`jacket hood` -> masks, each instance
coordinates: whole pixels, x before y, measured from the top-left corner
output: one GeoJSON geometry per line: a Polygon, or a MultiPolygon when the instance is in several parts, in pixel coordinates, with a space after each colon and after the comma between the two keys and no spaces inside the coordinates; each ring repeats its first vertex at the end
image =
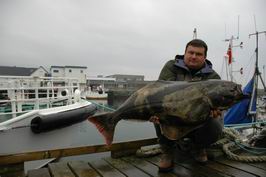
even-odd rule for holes
{"type": "MultiPolygon", "coordinates": [[[[188,71],[190,71],[188,67],[185,65],[184,60],[184,55],[176,55],[175,57],[176,63],[175,61],[175,66],[182,68],[188,71]]],[[[207,59],[206,58],[204,67],[199,70],[202,73],[211,73],[215,71],[212,68],[212,63],[207,59]]]]}

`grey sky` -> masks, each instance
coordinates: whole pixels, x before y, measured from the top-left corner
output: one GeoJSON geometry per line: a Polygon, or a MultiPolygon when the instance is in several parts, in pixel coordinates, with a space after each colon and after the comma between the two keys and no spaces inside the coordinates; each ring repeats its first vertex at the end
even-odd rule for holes
{"type": "MultiPolygon", "coordinates": [[[[234,48],[235,57],[234,68],[244,67],[245,75],[250,74],[250,63],[255,47],[255,37],[249,39],[248,35],[255,32],[254,15],[256,16],[257,31],[266,31],[266,0],[140,0],[23,0],[0,0],[0,65],[37,67],[42,66],[48,69],[52,65],[72,65],[87,66],[89,76],[119,74],[144,74],[146,79],[157,79],[160,71],[166,61],[173,58],[177,54],[183,54],[186,43],[192,39],[194,27],[198,29],[198,37],[206,41],[209,47],[208,57],[212,62],[219,75],[222,69],[223,59],[229,44],[222,41],[225,37],[225,25],[227,38],[233,35],[237,35],[237,18],[240,14],[240,40],[236,44],[243,40],[244,44],[244,49],[234,48]]],[[[260,63],[261,67],[266,64],[266,38],[263,34],[260,38],[260,63]]],[[[244,75],[239,80],[244,83],[248,77],[244,75]]]]}

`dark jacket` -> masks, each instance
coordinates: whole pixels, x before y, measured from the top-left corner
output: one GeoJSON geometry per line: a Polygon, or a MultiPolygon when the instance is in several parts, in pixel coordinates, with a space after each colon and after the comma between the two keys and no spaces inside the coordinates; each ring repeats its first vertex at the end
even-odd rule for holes
{"type": "Polygon", "coordinates": [[[179,81],[199,80],[214,79],[220,79],[220,77],[212,68],[212,63],[208,60],[206,58],[204,67],[200,69],[200,70],[193,74],[192,73],[187,67],[184,62],[184,56],[182,55],[177,55],[174,60],[169,60],[165,65],[161,71],[159,78],[159,80],[179,81]]]}

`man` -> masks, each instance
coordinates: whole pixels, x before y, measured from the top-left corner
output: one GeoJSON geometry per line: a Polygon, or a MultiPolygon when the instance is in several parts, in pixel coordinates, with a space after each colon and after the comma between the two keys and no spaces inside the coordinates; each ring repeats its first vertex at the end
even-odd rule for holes
{"type": "MultiPolygon", "coordinates": [[[[211,79],[220,79],[220,76],[212,69],[212,65],[210,61],[206,59],[207,53],[208,48],[205,42],[199,39],[194,39],[186,45],[185,53],[183,56],[177,55],[175,59],[167,62],[161,71],[159,78],[159,80],[178,81],[202,80],[211,79]]],[[[208,120],[204,125],[185,136],[191,140],[193,144],[196,149],[194,156],[195,160],[203,163],[207,161],[207,156],[205,148],[217,140],[222,131],[222,126],[218,119],[212,119],[220,115],[220,110],[213,110],[209,116],[213,118],[208,120]]],[[[161,158],[159,166],[159,172],[167,172],[173,169],[174,154],[176,142],[168,139],[162,135],[160,128],[159,121],[158,117],[151,117],[151,121],[155,123],[156,134],[157,134],[162,151],[163,152],[161,158]]]]}

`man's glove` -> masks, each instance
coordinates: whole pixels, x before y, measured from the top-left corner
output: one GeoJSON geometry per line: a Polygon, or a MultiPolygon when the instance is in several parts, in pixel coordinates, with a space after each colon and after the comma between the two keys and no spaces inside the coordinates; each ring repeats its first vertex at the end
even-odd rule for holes
{"type": "Polygon", "coordinates": [[[212,111],[211,109],[210,116],[212,118],[217,118],[221,116],[222,115],[222,111],[218,109],[213,109],[212,111]]]}
{"type": "Polygon", "coordinates": [[[159,117],[155,116],[151,116],[149,120],[151,122],[155,124],[160,124],[160,122],[159,117]]]}

